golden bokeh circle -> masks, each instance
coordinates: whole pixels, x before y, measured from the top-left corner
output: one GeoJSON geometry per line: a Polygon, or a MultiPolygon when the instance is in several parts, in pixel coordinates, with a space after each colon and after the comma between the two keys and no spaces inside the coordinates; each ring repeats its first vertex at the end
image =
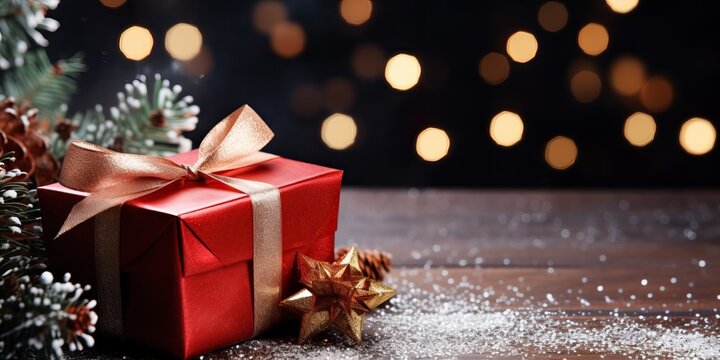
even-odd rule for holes
{"type": "Polygon", "coordinates": [[[653,141],[656,133],[656,123],[653,117],[647,113],[637,112],[627,117],[624,127],[624,135],[627,141],[631,144],[638,147],[643,147],[653,141]]]}
{"type": "Polygon", "coordinates": [[[409,90],[418,83],[422,72],[420,63],[416,57],[408,54],[401,53],[394,56],[387,61],[385,69],[385,77],[387,82],[395,89],[403,91],[409,90]]]}
{"type": "Polygon", "coordinates": [[[344,150],[351,146],[355,141],[357,133],[357,126],[353,118],[345,114],[338,113],[334,113],[324,120],[321,127],[321,137],[324,143],[330,148],[336,150],[344,150]]]}
{"type": "Polygon", "coordinates": [[[526,63],[533,59],[536,55],[539,47],[537,40],[533,34],[525,31],[517,31],[508,38],[506,46],[506,51],[512,60],[519,63],[526,63]]]}
{"type": "Polygon", "coordinates": [[[653,76],[647,80],[641,89],[640,94],[640,98],[641,102],[645,108],[652,112],[658,113],[667,110],[672,103],[673,97],[673,90],[669,80],[661,76],[653,76]]]}
{"type": "Polygon", "coordinates": [[[126,0],[100,0],[101,4],[109,8],[115,9],[123,5],[128,1],[126,0]]]}
{"type": "Polygon", "coordinates": [[[607,5],[611,8],[612,11],[623,14],[627,13],[635,9],[639,2],[639,0],[606,0],[607,5]]]}
{"type": "Polygon", "coordinates": [[[254,6],[252,16],[253,25],[257,31],[265,34],[269,34],[274,26],[287,20],[288,16],[286,7],[283,2],[276,0],[261,0],[254,6]]]}
{"type": "Polygon", "coordinates": [[[489,130],[491,138],[499,145],[506,147],[513,146],[521,140],[524,130],[524,125],[520,116],[513,112],[507,111],[503,111],[492,117],[489,130]]]}
{"type": "Polygon", "coordinates": [[[647,76],[644,64],[637,58],[629,56],[625,56],[617,59],[612,65],[610,71],[610,86],[619,94],[625,96],[631,96],[637,94],[645,84],[647,76]]]}
{"type": "Polygon", "coordinates": [[[448,154],[450,146],[450,138],[444,130],[438,128],[430,127],[422,131],[418,136],[416,142],[416,153],[424,160],[430,162],[437,162],[448,154]]]}
{"type": "Polygon", "coordinates": [[[568,19],[568,11],[564,4],[556,1],[548,1],[542,5],[538,12],[538,22],[544,30],[551,32],[556,32],[562,29],[566,26],[568,19]]]}
{"type": "Polygon", "coordinates": [[[154,43],[152,35],[148,29],[140,26],[131,26],[122,32],[119,39],[119,48],[125,57],[131,60],[139,61],[147,57],[151,53],[154,43]]]}
{"type": "Polygon", "coordinates": [[[363,24],[369,20],[372,13],[373,5],[370,0],[341,0],[339,7],[341,17],[349,24],[354,25],[359,25],[363,24]]]}
{"type": "Polygon", "coordinates": [[[481,59],[479,66],[479,72],[484,81],[492,85],[497,85],[502,83],[508,78],[510,70],[510,63],[505,55],[495,52],[490,52],[481,59]]]}
{"type": "Polygon", "coordinates": [[[297,23],[285,21],[278,24],[273,27],[270,34],[271,46],[274,52],[278,55],[284,58],[292,58],[298,56],[304,50],[306,38],[303,28],[297,23]]]}
{"type": "Polygon", "coordinates": [[[709,120],[703,118],[695,117],[686,121],[682,126],[679,135],[679,141],[681,145],[689,154],[696,155],[702,155],[711,151],[714,147],[716,140],[717,133],[715,128],[709,120]]]}
{"type": "Polygon", "coordinates": [[[549,166],[558,170],[563,170],[572,166],[576,161],[578,154],[577,146],[573,140],[564,136],[556,136],[547,143],[545,151],[545,159],[549,166]]]}
{"type": "Polygon", "coordinates": [[[178,23],[172,27],[166,32],[165,39],[165,47],[169,54],[176,60],[185,61],[191,60],[199,54],[202,47],[203,40],[202,35],[198,28],[193,25],[185,23],[178,23]]]}
{"type": "Polygon", "coordinates": [[[578,44],[582,51],[589,55],[595,56],[600,54],[606,50],[609,44],[609,34],[607,30],[603,25],[595,23],[590,23],[586,25],[579,31],[577,40],[578,44]]]}

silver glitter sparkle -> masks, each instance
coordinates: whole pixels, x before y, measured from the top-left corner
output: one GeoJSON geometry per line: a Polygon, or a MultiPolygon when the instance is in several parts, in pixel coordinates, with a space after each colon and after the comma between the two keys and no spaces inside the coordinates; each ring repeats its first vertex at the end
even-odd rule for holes
{"type": "MultiPolygon", "coordinates": [[[[483,357],[508,356],[526,356],[530,353],[554,354],[558,355],[608,354],[631,358],[694,358],[705,359],[720,358],[720,340],[718,322],[705,319],[693,319],[668,321],[668,317],[635,317],[614,311],[611,317],[594,316],[590,313],[544,310],[540,304],[560,301],[549,293],[529,306],[500,310],[496,305],[512,303],[519,300],[517,293],[512,297],[501,295],[499,289],[487,288],[479,292],[475,286],[462,281],[451,287],[435,286],[433,290],[422,290],[401,276],[391,278],[390,285],[398,287],[399,293],[390,304],[367,316],[362,343],[355,345],[331,333],[318,337],[309,344],[297,345],[291,337],[270,338],[249,341],[212,356],[207,359],[274,358],[302,359],[307,358],[360,359],[378,357],[399,358],[473,356],[483,357]]],[[[436,273],[427,275],[427,280],[437,283],[436,273]]]]}

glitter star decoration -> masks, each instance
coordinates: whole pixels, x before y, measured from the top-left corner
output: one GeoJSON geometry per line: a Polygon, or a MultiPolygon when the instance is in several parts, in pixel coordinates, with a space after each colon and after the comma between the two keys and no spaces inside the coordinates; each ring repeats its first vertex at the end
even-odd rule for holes
{"type": "Polygon", "coordinates": [[[364,317],[364,314],[377,307],[395,295],[397,291],[384,284],[364,276],[360,268],[357,249],[353,247],[341,260],[331,263],[316,260],[301,254],[298,255],[298,264],[300,272],[300,281],[306,288],[282,301],[279,305],[302,315],[299,343],[303,343],[317,334],[333,327],[356,342],[360,342],[364,317]]]}

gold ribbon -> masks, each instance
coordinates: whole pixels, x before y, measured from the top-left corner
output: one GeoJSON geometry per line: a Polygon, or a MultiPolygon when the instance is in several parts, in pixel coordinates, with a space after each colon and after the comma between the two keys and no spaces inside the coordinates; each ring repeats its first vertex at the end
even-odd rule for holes
{"type": "Polygon", "coordinates": [[[95,217],[95,250],[99,300],[101,304],[101,318],[107,324],[103,327],[112,335],[122,335],[123,330],[120,298],[119,239],[120,227],[119,208],[125,202],[151,193],[179,180],[196,180],[213,179],[248,195],[252,204],[253,226],[253,308],[254,318],[253,337],[266,329],[279,317],[282,255],[281,207],[279,189],[273,185],[261,182],[216,175],[220,171],[235,169],[259,163],[277,156],[259,151],[273,138],[274,134],[253,109],[246,105],[241,107],[217,124],[201,142],[197,162],[191,166],[177,164],[170,160],[154,156],[118,153],[96,145],[73,140],[66,154],[60,177],[60,183],[69,188],[90,193],[87,197],[74,206],[57,235],[59,236],[85,221],[95,217]]]}

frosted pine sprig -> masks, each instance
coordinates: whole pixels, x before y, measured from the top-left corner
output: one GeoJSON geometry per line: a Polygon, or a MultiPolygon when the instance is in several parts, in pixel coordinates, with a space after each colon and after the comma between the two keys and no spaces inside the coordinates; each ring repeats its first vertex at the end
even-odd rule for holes
{"type": "Polygon", "coordinates": [[[55,20],[45,16],[48,10],[56,9],[60,0],[0,0],[0,28],[2,32],[0,36],[0,69],[5,70],[13,66],[22,66],[24,62],[24,55],[33,43],[43,47],[48,46],[48,40],[42,35],[41,30],[52,32],[58,29],[59,23],[55,20]]]}
{"type": "Polygon", "coordinates": [[[31,352],[44,358],[60,358],[65,350],[72,351],[92,346],[95,342],[90,334],[94,332],[97,317],[93,310],[95,302],[84,299],[83,294],[90,288],[70,283],[70,275],[66,274],[61,282],[55,282],[51,273],[45,271],[43,244],[40,237],[39,214],[34,190],[28,190],[28,183],[14,180],[24,174],[16,169],[6,170],[8,165],[15,160],[10,152],[0,156],[0,359],[26,358],[31,352]]]}
{"type": "Polygon", "coordinates": [[[18,278],[37,275],[45,269],[45,265],[36,256],[42,252],[43,246],[40,236],[41,230],[39,226],[39,214],[36,204],[35,190],[28,190],[28,182],[21,182],[13,180],[26,174],[17,169],[6,170],[6,165],[15,160],[13,153],[9,152],[0,157],[0,298],[4,298],[4,294],[16,286],[16,281],[4,281],[8,278],[18,278]]]}
{"type": "Polygon", "coordinates": [[[182,135],[184,132],[194,130],[198,122],[199,107],[193,104],[193,96],[181,95],[182,89],[181,85],[171,85],[169,81],[156,74],[152,85],[148,85],[146,76],[141,75],[135,80],[125,85],[123,91],[117,93],[118,104],[109,108],[109,116],[100,104],[83,114],[76,115],[72,121],[60,122],[51,138],[52,152],[57,158],[62,158],[70,141],[76,139],[91,142],[117,151],[165,156],[192,149],[192,142],[182,135]]]}
{"type": "Polygon", "coordinates": [[[61,359],[64,352],[82,350],[93,346],[95,341],[91,334],[95,331],[97,316],[93,309],[96,305],[95,300],[86,300],[82,295],[91,287],[70,283],[70,274],[66,273],[61,282],[55,282],[51,272],[44,272],[34,281],[29,275],[19,278],[16,292],[0,300],[0,355],[6,359],[22,357],[32,352],[38,353],[47,358],[61,359]]]}
{"type": "MultiPolygon", "coordinates": [[[[16,160],[10,152],[0,156],[0,245],[12,242],[13,246],[21,247],[25,251],[33,253],[42,248],[42,242],[39,235],[42,231],[39,227],[40,214],[37,206],[36,189],[28,189],[29,182],[14,180],[27,174],[17,169],[6,170],[6,165],[16,160]]],[[[4,272],[2,259],[6,254],[0,250],[0,271],[4,272]]]]}
{"type": "Polygon", "coordinates": [[[155,74],[152,88],[148,87],[146,76],[142,75],[130,83],[125,84],[125,91],[117,94],[119,106],[110,108],[111,119],[115,122],[123,125],[125,143],[124,150],[133,153],[150,154],[164,156],[192,149],[192,141],[182,136],[183,132],[194,130],[198,122],[199,107],[192,104],[194,100],[192,96],[181,96],[182,89],[181,85],[171,85],[168,79],[162,79],[159,74],[155,74]]]}

